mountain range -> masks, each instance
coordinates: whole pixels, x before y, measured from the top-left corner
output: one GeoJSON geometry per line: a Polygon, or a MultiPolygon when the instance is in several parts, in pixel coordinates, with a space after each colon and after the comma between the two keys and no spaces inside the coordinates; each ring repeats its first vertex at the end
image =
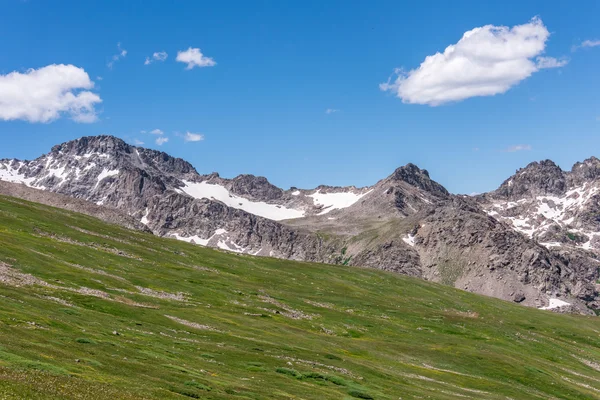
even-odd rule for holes
{"type": "Polygon", "coordinates": [[[229,180],[216,174],[202,175],[188,162],[161,152],[134,146],[112,136],[82,137],[56,146],[48,153],[30,161],[11,159],[0,160],[0,192],[97,216],[110,222],[197,244],[255,256],[266,256],[287,259],[369,267],[392,271],[531,306],[563,312],[593,313],[600,310],[599,262],[597,258],[600,251],[600,160],[593,157],[574,165],[570,171],[564,171],[550,160],[534,162],[519,170],[494,191],[474,196],[452,194],[430,177],[428,172],[412,164],[406,164],[372,186],[363,188],[322,186],[312,189],[291,188],[286,190],[274,186],[264,177],[241,175],[229,180]]]}

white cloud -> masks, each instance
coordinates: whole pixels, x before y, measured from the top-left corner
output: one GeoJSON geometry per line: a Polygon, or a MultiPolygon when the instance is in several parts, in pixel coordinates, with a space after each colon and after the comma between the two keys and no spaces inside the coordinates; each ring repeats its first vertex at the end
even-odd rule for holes
{"type": "MultiPolygon", "coordinates": [[[[154,129],[149,132],[151,134],[158,135],[162,135],[165,133],[162,130],[158,129],[154,129]]],[[[145,132],[144,130],[143,132],[145,132]]]]}
{"type": "Polygon", "coordinates": [[[162,146],[162,145],[170,140],[168,139],[170,138],[161,136],[156,139],[155,142],[158,146],[162,146]]]}
{"type": "Polygon", "coordinates": [[[107,66],[111,69],[113,68],[114,64],[122,58],[126,57],[127,53],[127,50],[123,49],[122,49],[120,41],[118,44],[117,42],[118,53],[114,55],[111,57],[111,61],[108,62],[107,66]]]}
{"type": "Polygon", "coordinates": [[[435,106],[449,102],[458,101],[477,96],[490,96],[503,93],[542,68],[556,67],[566,65],[566,60],[559,61],[550,57],[542,57],[550,33],[539,18],[535,17],[525,24],[512,27],[487,25],[467,31],[456,44],[448,46],[443,52],[427,56],[418,68],[405,72],[400,69],[396,70],[398,76],[394,81],[381,84],[380,89],[393,92],[406,103],[435,106]]]}
{"type": "Polygon", "coordinates": [[[595,47],[600,46],[600,40],[586,40],[582,42],[581,47],[595,47]]]}
{"type": "Polygon", "coordinates": [[[557,59],[553,57],[544,57],[540,56],[536,58],[536,65],[538,69],[553,68],[559,68],[565,66],[569,61],[565,58],[557,59]]]}
{"type": "Polygon", "coordinates": [[[138,145],[144,145],[144,142],[138,139],[134,139],[133,141],[134,145],[140,146],[138,145]]]}
{"type": "Polygon", "coordinates": [[[187,142],[196,142],[204,140],[204,135],[197,133],[192,133],[188,131],[184,136],[184,141],[187,142]]]}
{"type": "Polygon", "coordinates": [[[341,111],[337,109],[333,109],[329,108],[327,109],[326,109],[325,113],[328,114],[330,114],[335,113],[341,111]]]}
{"type": "Polygon", "coordinates": [[[144,64],[144,65],[148,65],[156,61],[161,62],[165,61],[167,59],[168,55],[166,52],[162,51],[160,52],[154,52],[152,56],[153,57],[146,57],[144,64]]]}
{"type": "Polygon", "coordinates": [[[102,76],[98,76],[97,75],[96,80],[101,81],[103,80],[103,77],[102,76]]]}
{"type": "Polygon", "coordinates": [[[507,152],[527,151],[531,150],[533,146],[524,144],[521,144],[517,145],[511,146],[504,150],[507,152]]]}
{"type": "Polygon", "coordinates": [[[57,119],[63,115],[67,115],[76,122],[89,123],[97,120],[95,105],[102,102],[101,98],[96,94],[88,90],[94,88],[94,83],[84,69],[73,65],[53,64],[37,69],[30,69],[23,73],[17,72],[12,72],[6,75],[0,75],[0,120],[24,120],[33,123],[37,122],[46,123],[57,119]]]}
{"type": "Polygon", "coordinates": [[[199,48],[193,48],[191,47],[184,51],[178,51],[176,61],[186,63],[187,65],[186,69],[190,70],[196,67],[211,67],[216,65],[216,62],[211,58],[203,55],[199,48]]]}
{"type": "Polygon", "coordinates": [[[572,51],[575,51],[580,48],[590,48],[600,46],[600,40],[596,39],[597,40],[584,40],[580,45],[576,45],[572,46],[572,51]]]}

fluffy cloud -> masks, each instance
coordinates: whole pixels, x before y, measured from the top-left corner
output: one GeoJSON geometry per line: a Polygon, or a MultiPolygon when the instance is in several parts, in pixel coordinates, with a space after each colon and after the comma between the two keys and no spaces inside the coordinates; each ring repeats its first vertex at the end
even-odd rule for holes
{"type": "Polygon", "coordinates": [[[166,52],[162,51],[161,52],[157,52],[153,53],[152,57],[146,57],[144,64],[144,65],[148,65],[156,61],[161,62],[165,61],[167,59],[168,55],[166,52]]]}
{"type": "Polygon", "coordinates": [[[528,151],[532,149],[532,147],[531,145],[521,144],[520,145],[516,145],[508,147],[508,148],[504,150],[507,152],[528,151]]]}
{"type": "Polygon", "coordinates": [[[186,69],[190,70],[196,67],[211,67],[216,65],[216,62],[211,58],[203,55],[199,48],[191,48],[191,47],[184,51],[178,51],[176,61],[185,63],[187,64],[186,69]]]}
{"type": "Polygon", "coordinates": [[[187,142],[196,142],[204,140],[204,135],[196,133],[186,132],[186,134],[184,136],[184,141],[187,142]]]}
{"type": "Polygon", "coordinates": [[[155,142],[158,146],[162,146],[163,144],[168,142],[170,138],[161,136],[156,139],[155,142]]]}
{"type": "MultiPolygon", "coordinates": [[[[149,132],[151,134],[158,135],[162,135],[165,133],[161,130],[159,129],[155,129],[149,132]]],[[[146,132],[144,131],[143,131],[144,133],[146,132]]]]}
{"type": "Polygon", "coordinates": [[[327,108],[325,112],[326,114],[330,114],[335,113],[341,111],[337,109],[327,108]]]}
{"type": "Polygon", "coordinates": [[[13,72],[6,75],[0,75],[0,120],[23,120],[34,123],[38,122],[45,123],[58,119],[62,115],[67,115],[76,122],[89,123],[98,120],[94,106],[102,101],[98,95],[86,89],[92,89],[94,85],[85,70],[72,65],[54,64],[37,69],[30,69],[23,73],[13,72]]]}
{"type": "Polygon", "coordinates": [[[112,69],[115,63],[126,56],[127,54],[127,50],[123,49],[122,49],[120,41],[118,44],[117,42],[118,53],[116,54],[111,57],[111,61],[108,62],[107,66],[111,69],[112,69]]]}
{"type": "Polygon", "coordinates": [[[133,141],[134,145],[141,146],[139,145],[144,145],[144,142],[138,139],[134,139],[133,141]]]}
{"type": "Polygon", "coordinates": [[[397,70],[398,77],[393,81],[379,85],[382,90],[394,92],[404,103],[423,104],[434,106],[449,102],[458,101],[477,96],[489,96],[504,93],[512,87],[541,69],[564,66],[567,61],[548,57],[542,57],[549,34],[541,19],[537,17],[525,24],[512,27],[487,25],[467,31],[457,43],[446,48],[443,53],[438,53],[426,57],[419,67],[409,71],[397,70]]]}

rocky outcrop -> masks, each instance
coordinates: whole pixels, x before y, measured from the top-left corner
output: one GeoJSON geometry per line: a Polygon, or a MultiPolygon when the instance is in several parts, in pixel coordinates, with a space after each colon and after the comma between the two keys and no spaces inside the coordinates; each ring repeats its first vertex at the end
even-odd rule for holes
{"type": "Polygon", "coordinates": [[[550,160],[545,160],[538,162],[532,162],[524,168],[518,170],[512,177],[508,179],[495,191],[491,193],[492,196],[512,200],[516,200],[525,197],[544,195],[561,195],[565,193],[567,187],[566,178],[560,167],[550,160]]]}
{"type": "Polygon", "coordinates": [[[590,313],[584,302],[597,296],[594,284],[600,264],[586,258],[554,252],[523,236],[504,223],[484,214],[474,200],[455,198],[444,207],[432,209],[431,213],[422,220],[415,236],[415,247],[419,252],[425,278],[475,292],[514,301],[528,306],[541,307],[546,305],[549,298],[563,299],[572,304],[581,312],[590,313]],[[581,293],[592,296],[586,299],[581,293]]]}
{"type": "Polygon", "coordinates": [[[449,196],[449,192],[441,185],[431,179],[427,170],[421,169],[411,163],[406,165],[395,170],[389,179],[396,181],[402,181],[407,183],[412,186],[416,187],[439,197],[445,197],[449,196]]]}

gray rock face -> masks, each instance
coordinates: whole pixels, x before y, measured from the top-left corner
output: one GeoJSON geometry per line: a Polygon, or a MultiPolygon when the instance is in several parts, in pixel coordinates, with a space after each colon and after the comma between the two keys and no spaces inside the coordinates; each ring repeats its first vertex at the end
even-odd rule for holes
{"type": "Polygon", "coordinates": [[[392,174],[390,178],[397,181],[403,181],[409,184],[439,197],[445,197],[449,196],[449,192],[441,185],[430,178],[428,171],[417,167],[416,165],[410,163],[399,168],[392,174]]]}
{"type": "Polygon", "coordinates": [[[133,227],[145,226],[155,234],[242,253],[291,259],[378,268],[422,278],[535,307],[547,307],[550,301],[562,305],[554,309],[590,313],[589,308],[600,309],[597,281],[599,265],[594,252],[600,244],[600,161],[592,158],[577,164],[567,173],[550,161],[532,163],[504,182],[498,190],[475,198],[453,195],[430,177],[428,172],[412,164],[401,167],[374,185],[366,188],[320,186],[314,189],[279,189],[263,177],[241,175],[232,179],[221,178],[218,174],[200,175],[190,163],[162,152],[131,146],[113,136],[84,137],[56,146],[47,154],[32,161],[0,160],[0,180],[25,184],[18,187],[24,190],[39,189],[94,203],[98,214],[104,209],[119,213],[121,220],[133,227]]]}
{"type": "Polygon", "coordinates": [[[600,176],[600,160],[595,157],[590,157],[582,162],[578,162],[574,164],[571,170],[567,175],[567,181],[569,187],[576,187],[581,186],[587,182],[591,182],[597,180],[600,176]]]}
{"type": "Polygon", "coordinates": [[[590,300],[597,296],[594,283],[598,276],[599,263],[582,256],[551,251],[511,229],[506,224],[484,214],[474,200],[455,198],[442,208],[437,208],[429,215],[423,219],[417,232],[417,248],[420,254],[425,277],[430,280],[452,285],[462,289],[518,302],[528,306],[541,307],[545,305],[548,298],[568,299],[580,312],[590,312],[579,300],[585,300],[588,295],[590,300]]]}
{"type": "Polygon", "coordinates": [[[500,197],[511,200],[520,199],[527,196],[548,195],[561,195],[565,193],[567,186],[565,177],[562,170],[555,163],[550,160],[545,160],[540,162],[533,162],[516,172],[512,177],[507,180],[494,192],[494,196],[500,197]]]}
{"type": "Polygon", "coordinates": [[[269,201],[281,199],[284,195],[284,191],[281,189],[273,185],[264,177],[258,177],[253,175],[249,175],[240,175],[230,180],[224,185],[226,187],[233,193],[240,196],[259,201],[269,201]]]}

